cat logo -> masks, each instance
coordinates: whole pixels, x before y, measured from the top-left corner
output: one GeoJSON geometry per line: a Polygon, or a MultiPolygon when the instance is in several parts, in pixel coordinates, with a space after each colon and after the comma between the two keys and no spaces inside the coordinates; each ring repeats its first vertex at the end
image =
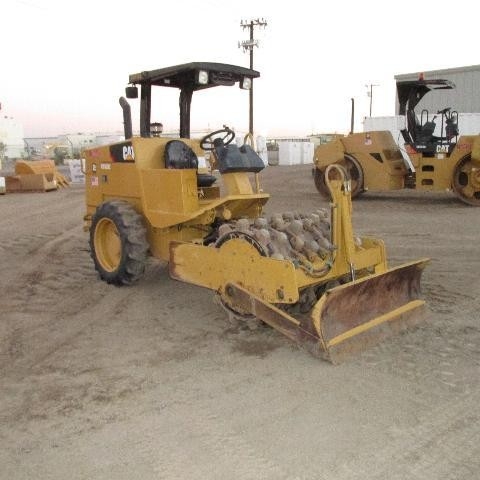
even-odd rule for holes
{"type": "Polygon", "coordinates": [[[126,161],[134,161],[134,155],[133,146],[131,145],[124,145],[122,150],[123,152],[123,160],[126,161]]]}
{"type": "Polygon", "coordinates": [[[135,161],[135,156],[133,146],[131,142],[123,142],[123,143],[112,145],[110,147],[110,155],[113,162],[126,162],[130,163],[135,161]]]}
{"type": "Polygon", "coordinates": [[[436,146],[436,153],[448,153],[449,147],[449,145],[447,144],[441,144],[436,146]]]}

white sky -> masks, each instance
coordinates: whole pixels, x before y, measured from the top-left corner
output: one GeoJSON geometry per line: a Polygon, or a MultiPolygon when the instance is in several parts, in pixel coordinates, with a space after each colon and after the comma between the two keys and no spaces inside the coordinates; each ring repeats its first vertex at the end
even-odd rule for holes
{"type": "MultiPolygon", "coordinates": [[[[262,76],[255,81],[254,100],[255,133],[271,136],[335,132],[347,133],[350,127],[351,98],[355,99],[355,130],[362,130],[361,120],[369,113],[368,84],[374,84],[372,116],[394,115],[395,98],[394,75],[479,64],[478,45],[478,16],[474,14],[471,1],[379,0],[340,0],[329,2],[299,0],[279,3],[244,0],[218,0],[134,1],[2,0],[0,39],[1,50],[0,77],[1,114],[13,117],[23,125],[26,137],[54,136],[65,133],[122,131],[122,115],[118,100],[128,82],[129,74],[195,61],[220,62],[249,66],[249,55],[238,47],[238,41],[248,39],[249,32],[240,28],[241,19],[266,18],[268,26],[254,32],[261,45],[254,50],[254,67],[262,76]]],[[[192,106],[192,129],[221,128],[225,123],[239,131],[248,131],[248,93],[235,87],[221,87],[195,95],[192,106]]],[[[162,89],[162,105],[154,110],[152,121],[162,121],[165,130],[178,128],[177,90],[162,89]]],[[[132,101],[132,112],[136,111],[137,101],[132,101]]]]}

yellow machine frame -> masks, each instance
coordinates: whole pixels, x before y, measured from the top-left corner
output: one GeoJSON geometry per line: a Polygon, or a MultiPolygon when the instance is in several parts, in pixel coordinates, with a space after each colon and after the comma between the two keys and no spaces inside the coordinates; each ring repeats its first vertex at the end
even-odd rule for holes
{"type": "MultiPolygon", "coordinates": [[[[228,195],[221,196],[219,186],[197,188],[197,171],[189,169],[166,169],[164,161],[165,146],[171,138],[147,138],[133,137],[129,143],[136,156],[123,162],[115,162],[110,153],[110,146],[100,147],[85,151],[86,194],[87,212],[84,219],[86,231],[90,228],[92,215],[100,203],[113,199],[124,200],[132,204],[139,213],[145,217],[149,244],[152,256],[168,261],[170,253],[169,247],[171,240],[201,242],[209,226],[216,217],[226,220],[236,217],[240,214],[254,218],[259,216],[263,205],[269,200],[269,195],[260,191],[258,181],[254,191],[247,173],[242,172],[222,175],[228,195]]],[[[181,139],[200,157],[205,155],[198,140],[190,139],[181,139]]],[[[125,143],[117,144],[123,148],[125,143]]]]}
{"type": "MultiPolygon", "coordinates": [[[[360,350],[382,338],[417,321],[424,302],[419,296],[419,280],[427,259],[388,269],[384,244],[381,240],[366,237],[355,240],[351,220],[352,207],[350,193],[351,185],[342,169],[333,164],[328,170],[337,174],[327,183],[332,195],[331,216],[331,240],[334,247],[331,255],[312,264],[310,269],[296,268],[292,261],[264,257],[250,244],[241,238],[231,240],[218,249],[202,245],[215,218],[228,221],[239,217],[258,218],[270,195],[261,191],[258,176],[240,172],[223,175],[225,194],[221,195],[219,186],[198,188],[195,170],[166,169],[163,160],[164,148],[168,139],[133,137],[131,141],[136,160],[124,162],[112,162],[109,145],[85,151],[87,213],[85,217],[86,230],[91,229],[93,212],[106,201],[125,201],[144,219],[150,252],[154,257],[169,261],[171,277],[216,291],[226,307],[239,314],[257,317],[316,354],[337,363],[352,351],[360,350]],[[283,306],[296,304],[305,288],[325,286],[325,293],[316,304],[307,320],[293,316],[283,306]]],[[[121,256],[115,228],[110,231],[108,225],[99,224],[96,229],[107,238],[107,247],[119,252],[112,264],[114,269],[121,256]]],[[[187,140],[188,144],[199,155],[203,154],[196,140],[187,140]]],[[[111,259],[107,258],[103,262],[108,265],[111,259]]]]}
{"type": "Polygon", "coordinates": [[[192,90],[218,85],[249,84],[244,80],[259,76],[258,72],[225,64],[192,63],[133,75],[130,81],[142,83],[141,136],[133,136],[128,102],[122,97],[120,103],[124,111],[125,141],[85,150],[86,205],[85,228],[89,232],[91,256],[101,278],[112,285],[128,285],[139,279],[144,272],[147,254],[168,262],[172,278],[208,288],[216,293],[229,314],[243,319],[257,317],[315,354],[336,363],[353,350],[360,350],[372,343],[417,321],[424,302],[420,297],[420,276],[428,260],[424,259],[393,268],[388,268],[384,243],[374,238],[354,236],[352,226],[351,183],[342,167],[335,164],[326,168],[325,183],[331,198],[330,223],[317,214],[279,215],[276,219],[264,217],[262,211],[270,196],[261,189],[259,173],[265,166],[251,146],[232,144],[235,134],[227,126],[198,140],[189,138],[189,112],[192,90]],[[151,85],[180,87],[181,138],[175,139],[149,136],[148,128],[151,85]],[[198,170],[199,159],[208,155],[215,174],[202,177],[198,170]]]}

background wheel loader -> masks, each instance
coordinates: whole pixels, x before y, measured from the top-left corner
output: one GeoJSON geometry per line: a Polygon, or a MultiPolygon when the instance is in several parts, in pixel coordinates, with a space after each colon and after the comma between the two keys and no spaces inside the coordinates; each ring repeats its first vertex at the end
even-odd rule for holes
{"type": "Polygon", "coordinates": [[[469,205],[480,206],[480,135],[468,136],[459,136],[458,123],[458,113],[448,108],[439,111],[434,116],[424,109],[418,119],[414,109],[426,93],[436,89],[450,89],[456,86],[448,80],[438,79],[428,80],[420,79],[416,81],[397,81],[397,92],[401,115],[406,115],[406,129],[401,131],[405,145],[406,155],[405,159],[389,131],[375,131],[353,134],[316,147],[314,154],[314,181],[317,189],[322,196],[328,197],[325,179],[326,166],[338,162],[348,170],[352,183],[352,194],[353,198],[365,191],[385,191],[409,188],[424,191],[441,191],[452,190],[460,200],[469,205]],[[440,136],[434,135],[438,124],[440,136]]]}
{"type": "Polygon", "coordinates": [[[91,257],[102,280],[115,285],[128,285],[139,279],[144,271],[147,255],[169,262],[170,277],[214,290],[228,313],[245,320],[256,317],[314,353],[333,362],[419,320],[424,301],[420,297],[420,276],[428,260],[417,261],[391,269],[387,267],[385,247],[381,240],[354,237],[351,220],[350,184],[341,166],[327,168],[326,183],[332,198],[331,211],[323,210],[307,214],[285,212],[267,217],[262,215],[262,209],[270,196],[260,189],[259,173],[264,167],[262,160],[249,145],[237,146],[233,141],[236,134],[227,126],[200,139],[190,139],[190,108],[193,93],[211,87],[236,85],[248,88],[259,73],[242,67],[215,63],[190,63],[131,75],[127,96],[136,98],[140,84],[140,136],[133,136],[129,103],[124,97],[119,100],[124,112],[125,141],[86,150],[86,214],[84,218],[90,237],[91,257]],[[180,102],[180,138],[176,139],[149,135],[152,87],[178,88],[180,102]],[[209,152],[215,175],[198,172],[199,159],[209,152]]]}

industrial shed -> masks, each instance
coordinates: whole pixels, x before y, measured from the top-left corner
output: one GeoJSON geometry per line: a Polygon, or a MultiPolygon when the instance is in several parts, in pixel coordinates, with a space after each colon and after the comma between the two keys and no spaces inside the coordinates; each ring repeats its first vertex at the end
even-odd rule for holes
{"type": "MultiPolygon", "coordinates": [[[[450,90],[437,90],[431,92],[422,99],[416,108],[417,114],[423,109],[427,109],[430,113],[435,113],[440,109],[448,107],[460,113],[480,113],[480,65],[472,65],[463,67],[427,71],[423,71],[424,79],[444,79],[452,81],[456,85],[456,89],[450,90]]],[[[419,78],[420,71],[414,73],[402,74],[394,76],[395,81],[415,80],[419,78]]],[[[396,113],[398,116],[399,111],[398,98],[396,100],[396,113]]]]}

